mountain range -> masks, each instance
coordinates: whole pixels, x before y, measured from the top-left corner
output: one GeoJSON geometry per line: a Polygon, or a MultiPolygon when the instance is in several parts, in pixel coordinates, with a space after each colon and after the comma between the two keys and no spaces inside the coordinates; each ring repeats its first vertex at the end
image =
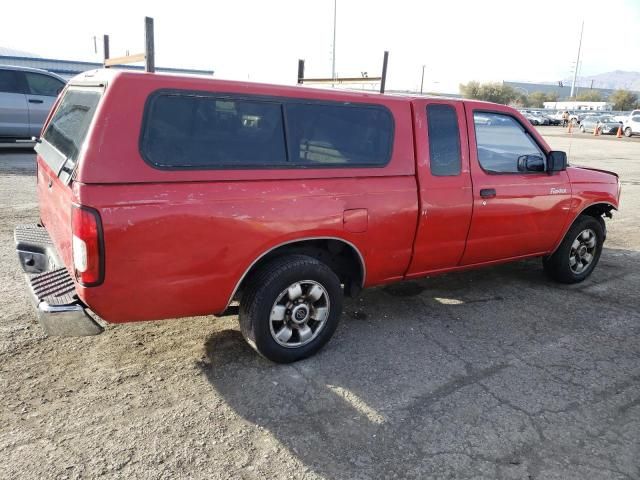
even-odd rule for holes
{"type": "MultiPolygon", "coordinates": [[[[640,72],[634,72],[617,70],[615,71],[586,76],[579,76],[576,84],[582,88],[588,88],[593,86],[593,88],[616,89],[622,89],[640,92],[640,72]]],[[[566,86],[571,84],[572,78],[568,78],[563,81],[566,86]]]]}

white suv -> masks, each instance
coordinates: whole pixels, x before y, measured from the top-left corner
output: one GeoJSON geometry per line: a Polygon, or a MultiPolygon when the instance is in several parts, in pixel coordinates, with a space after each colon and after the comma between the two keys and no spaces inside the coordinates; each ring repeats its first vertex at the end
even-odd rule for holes
{"type": "Polygon", "coordinates": [[[640,134],[640,110],[634,110],[629,116],[625,122],[624,121],[623,127],[624,133],[626,137],[630,137],[634,134],[640,134]]]}

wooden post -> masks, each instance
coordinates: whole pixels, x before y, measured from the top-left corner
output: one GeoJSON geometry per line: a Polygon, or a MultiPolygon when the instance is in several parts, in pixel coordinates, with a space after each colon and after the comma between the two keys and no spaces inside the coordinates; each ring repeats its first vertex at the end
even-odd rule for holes
{"type": "Polygon", "coordinates": [[[299,59],[298,62],[298,70],[297,83],[299,84],[303,84],[304,80],[305,61],[303,59],[299,59]]]}
{"type": "Polygon", "coordinates": [[[104,34],[106,35],[103,35],[103,48],[104,58],[105,68],[109,68],[106,64],[107,59],[108,60],[110,56],[109,47],[109,35],[104,34]]]}
{"type": "Polygon", "coordinates": [[[387,68],[389,52],[388,51],[384,51],[383,61],[383,65],[381,79],[380,92],[382,95],[385,91],[386,78],[387,72],[387,68]]]}
{"type": "Polygon", "coordinates": [[[153,73],[155,70],[155,59],[154,36],[154,22],[153,18],[149,17],[145,17],[145,71],[153,73]]]}

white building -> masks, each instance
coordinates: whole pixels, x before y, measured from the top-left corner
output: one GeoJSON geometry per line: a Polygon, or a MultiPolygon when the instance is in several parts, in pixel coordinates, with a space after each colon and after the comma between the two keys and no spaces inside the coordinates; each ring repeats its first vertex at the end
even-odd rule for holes
{"type": "Polygon", "coordinates": [[[565,110],[572,111],[576,110],[593,111],[613,111],[613,103],[605,102],[574,101],[560,101],[558,102],[544,102],[543,104],[545,109],[565,110]]]}

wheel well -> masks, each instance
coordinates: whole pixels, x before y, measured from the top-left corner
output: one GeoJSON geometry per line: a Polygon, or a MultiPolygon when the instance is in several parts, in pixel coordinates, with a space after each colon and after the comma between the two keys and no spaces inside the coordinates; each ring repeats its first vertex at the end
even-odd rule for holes
{"type": "Polygon", "coordinates": [[[279,246],[261,257],[254,263],[246,273],[240,283],[234,296],[235,299],[240,298],[243,290],[247,283],[256,271],[275,258],[288,255],[306,255],[314,258],[322,262],[332,269],[344,286],[345,294],[352,296],[356,296],[363,286],[365,273],[364,261],[355,247],[344,241],[337,239],[312,239],[298,241],[279,246]]]}
{"type": "Polygon", "coordinates": [[[603,215],[609,218],[612,216],[611,211],[615,209],[611,204],[605,203],[599,203],[590,206],[581,212],[581,215],[588,215],[597,218],[601,218],[603,215]]]}

